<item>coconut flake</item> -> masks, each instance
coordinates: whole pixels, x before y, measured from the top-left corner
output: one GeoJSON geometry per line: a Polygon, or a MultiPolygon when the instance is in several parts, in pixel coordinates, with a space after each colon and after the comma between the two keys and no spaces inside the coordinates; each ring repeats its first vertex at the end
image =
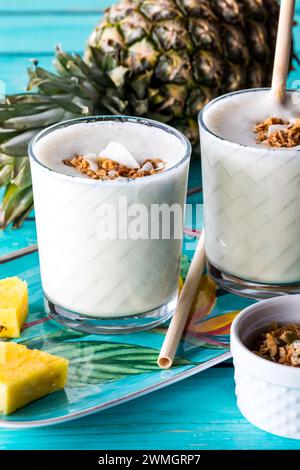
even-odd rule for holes
{"type": "Polygon", "coordinates": [[[290,126],[283,124],[272,124],[274,125],[270,125],[268,129],[268,136],[269,138],[271,134],[279,130],[285,130],[290,126]]]}
{"type": "Polygon", "coordinates": [[[150,173],[154,168],[151,162],[147,162],[140,168],[139,172],[146,172],[150,173]]]}
{"type": "Polygon", "coordinates": [[[156,163],[156,167],[155,170],[158,171],[164,169],[165,165],[166,164],[162,161],[158,163],[156,163]]]}
{"type": "Polygon", "coordinates": [[[97,161],[97,154],[93,153],[88,154],[84,155],[84,157],[88,162],[91,170],[96,172],[99,169],[97,161]]]}
{"type": "Polygon", "coordinates": [[[124,145],[118,142],[113,141],[108,144],[106,148],[101,151],[100,154],[101,158],[106,158],[116,162],[117,163],[133,169],[141,167],[139,164],[127,149],[124,145]]]}
{"type": "Polygon", "coordinates": [[[107,175],[110,177],[114,177],[116,173],[116,171],[115,170],[112,170],[108,171],[107,175]]]}

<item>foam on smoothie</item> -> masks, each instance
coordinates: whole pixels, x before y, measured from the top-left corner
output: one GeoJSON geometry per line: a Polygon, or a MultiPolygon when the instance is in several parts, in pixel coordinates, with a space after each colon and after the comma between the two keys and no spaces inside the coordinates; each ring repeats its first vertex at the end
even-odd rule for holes
{"type": "Polygon", "coordinates": [[[225,99],[221,99],[206,109],[204,116],[204,123],[210,131],[222,138],[232,142],[249,146],[262,148],[262,145],[256,141],[256,136],[254,132],[255,125],[270,117],[279,117],[287,121],[291,122],[300,117],[300,107],[299,98],[294,91],[287,93],[287,98],[285,104],[281,105],[276,102],[270,90],[260,90],[233,94],[225,99]]]}
{"type": "Polygon", "coordinates": [[[118,143],[126,147],[128,154],[132,156],[139,165],[147,159],[162,159],[166,164],[165,169],[172,167],[184,158],[185,148],[183,144],[175,135],[169,134],[154,127],[130,123],[107,121],[104,122],[90,123],[81,123],[75,124],[66,128],[59,129],[41,138],[35,145],[35,153],[38,157],[39,161],[49,168],[61,173],[76,176],[87,177],[78,172],[75,168],[69,167],[64,164],[63,160],[71,158],[76,155],[98,156],[106,148],[110,148],[112,141],[115,147],[118,143]]]}

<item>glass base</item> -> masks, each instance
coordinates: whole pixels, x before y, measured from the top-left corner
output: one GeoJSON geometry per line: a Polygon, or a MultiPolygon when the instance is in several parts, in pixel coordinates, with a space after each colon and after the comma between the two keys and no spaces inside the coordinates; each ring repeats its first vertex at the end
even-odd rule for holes
{"type": "Polygon", "coordinates": [[[135,332],[150,329],[163,323],[169,319],[174,313],[177,303],[177,294],[167,304],[152,310],[140,314],[117,318],[115,317],[99,318],[83,315],[66,309],[60,306],[55,304],[44,295],[44,299],[46,311],[49,315],[52,318],[65,326],[75,330],[85,332],[91,334],[117,334],[135,332]]]}
{"type": "Polygon", "coordinates": [[[218,287],[240,296],[257,299],[265,299],[277,296],[292,294],[300,294],[300,283],[282,284],[268,284],[252,282],[242,279],[221,271],[209,261],[207,261],[207,271],[209,275],[214,281],[218,287]]]}

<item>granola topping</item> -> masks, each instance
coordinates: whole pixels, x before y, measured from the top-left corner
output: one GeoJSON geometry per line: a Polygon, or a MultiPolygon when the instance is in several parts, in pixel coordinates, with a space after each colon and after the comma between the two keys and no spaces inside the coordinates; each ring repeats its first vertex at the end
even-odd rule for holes
{"type": "Polygon", "coordinates": [[[300,367],[300,325],[294,324],[280,325],[276,322],[273,322],[265,333],[261,334],[253,351],[256,354],[270,361],[289,366],[296,367],[300,367]]]}
{"type": "Polygon", "coordinates": [[[108,180],[112,180],[124,178],[128,178],[132,179],[149,176],[163,171],[165,167],[165,162],[160,159],[147,159],[141,164],[140,168],[130,168],[124,165],[118,163],[110,159],[100,157],[93,160],[93,165],[90,159],[81,155],[76,155],[70,159],[62,161],[64,164],[75,168],[81,173],[93,179],[108,180]]]}
{"type": "Polygon", "coordinates": [[[276,117],[271,117],[256,125],[254,131],[256,135],[256,141],[263,144],[267,146],[281,148],[279,147],[287,148],[294,147],[300,145],[300,117],[293,122],[285,121],[283,119],[276,117]]]}

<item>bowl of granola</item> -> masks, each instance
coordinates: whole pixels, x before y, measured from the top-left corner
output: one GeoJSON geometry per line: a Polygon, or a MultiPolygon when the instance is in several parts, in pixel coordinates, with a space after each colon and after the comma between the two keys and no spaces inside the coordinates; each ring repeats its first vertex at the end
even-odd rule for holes
{"type": "Polygon", "coordinates": [[[231,328],[231,350],[234,362],[237,403],[241,412],[251,423],[268,432],[285,437],[300,439],[300,295],[292,295],[290,296],[281,296],[258,302],[243,310],[235,319],[231,328]]]}

